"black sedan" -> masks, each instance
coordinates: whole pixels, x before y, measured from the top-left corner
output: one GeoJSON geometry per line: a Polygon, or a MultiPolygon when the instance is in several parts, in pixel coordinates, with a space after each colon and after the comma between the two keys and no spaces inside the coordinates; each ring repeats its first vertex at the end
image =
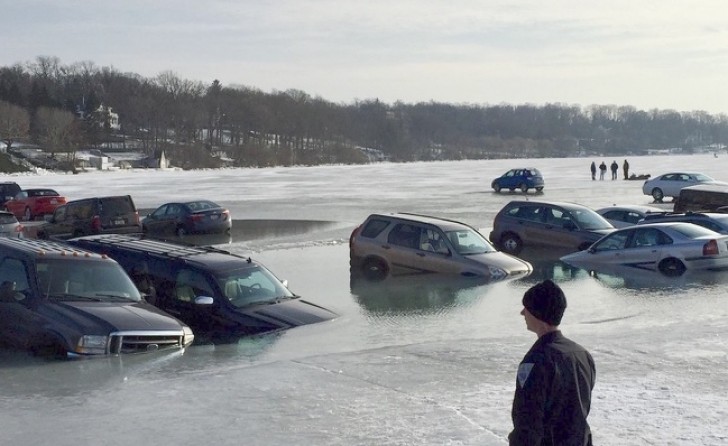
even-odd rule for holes
{"type": "Polygon", "coordinates": [[[197,200],[195,201],[166,203],[157,208],[142,221],[143,232],[153,234],[174,234],[179,237],[192,233],[220,233],[231,232],[232,222],[229,210],[209,200],[197,200]]]}

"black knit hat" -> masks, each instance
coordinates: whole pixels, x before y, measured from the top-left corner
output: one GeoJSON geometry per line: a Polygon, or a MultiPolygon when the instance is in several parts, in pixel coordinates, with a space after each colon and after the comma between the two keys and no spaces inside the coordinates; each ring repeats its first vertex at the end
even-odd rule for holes
{"type": "Polygon", "coordinates": [[[560,287],[550,280],[546,280],[533,286],[526,291],[522,300],[523,306],[535,317],[542,321],[555,326],[560,324],[562,317],[567,306],[566,298],[560,287]]]}

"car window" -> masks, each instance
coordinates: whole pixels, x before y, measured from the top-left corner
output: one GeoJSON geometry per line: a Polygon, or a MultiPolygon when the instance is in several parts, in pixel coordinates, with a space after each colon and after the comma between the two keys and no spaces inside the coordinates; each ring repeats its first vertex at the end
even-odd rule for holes
{"type": "Polygon", "coordinates": [[[142,300],[139,292],[129,277],[116,262],[104,261],[86,261],[79,258],[72,261],[51,259],[36,261],[36,272],[41,293],[45,296],[56,297],[67,295],[75,296],[90,297],[101,300],[117,300],[121,298],[136,301],[142,300]]]}
{"type": "Polygon", "coordinates": [[[396,225],[389,234],[388,239],[388,243],[414,249],[419,249],[420,245],[421,232],[421,228],[410,224],[401,223],[396,225]]]}
{"type": "Polygon", "coordinates": [[[694,219],[696,220],[691,220],[690,222],[706,228],[716,232],[724,232],[724,230],[721,226],[716,223],[709,220],[703,219],[694,219]]]}
{"type": "Polygon", "coordinates": [[[442,254],[446,254],[450,252],[444,240],[444,237],[440,231],[428,228],[423,230],[421,234],[421,238],[420,249],[426,251],[436,252],[442,254]]]}
{"type": "Polygon", "coordinates": [[[0,284],[4,284],[7,282],[12,285],[12,289],[15,291],[23,291],[29,289],[29,283],[27,271],[25,265],[21,260],[12,258],[5,258],[0,264],[0,284]]]}
{"type": "Polygon", "coordinates": [[[543,221],[543,208],[535,205],[525,205],[523,206],[513,207],[507,211],[507,215],[526,220],[533,221],[543,221]]]}
{"type": "Polygon", "coordinates": [[[570,215],[577,225],[577,226],[583,230],[591,230],[610,229],[614,227],[601,216],[595,212],[588,209],[570,209],[569,212],[570,215]]]}
{"type": "Polygon", "coordinates": [[[55,221],[60,222],[64,221],[66,218],[67,212],[67,206],[59,206],[54,212],[54,217],[55,221]]]}
{"type": "Polygon", "coordinates": [[[6,213],[0,213],[0,224],[13,224],[18,222],[16,217],[12,214],[6,213]]]}
{"type": "Polygon", "coordinates": [[[163,216],[166,212],[168,207],[166,204],[161,206],[157,209],[151,214],[152,216],[157,217],[163,216]]]}
{"type": "Polygon", "coordinates": [[[365,226],[362,230],[360,236],[367,238],[375,238],[388,226],[390,222],[386,220],[380,219],[371,219],[365,226]]]}
{"type": "Polygon", "coordinates": [[[488,252],[493,252],[497,250],[478,233],[469,229],[463,229],[465,230],[449,231],[447,232],[447,236],[457,253],[464,255],[481,254],[488,252]]]}
{"type": "Polygon", "coordinates": [[[174,286],[175,290],[174,298],[186,302],[192,302],[197,296],[214,296],[213,288],[202,273],[189,269],[181,269],[177,274],[174,286]]]}
{"type": "Polygon", "coordinates": [[[671,239],[661,231],[655,228],[640,228],[635,231],[630,247],[634,247],[638,248],[669,244],[671,243],[671,239]]]}
{"type": "Polygon", "coordinates": [[[74,203],[69,205],[66,210],[66,218],[69,218],[83,220],[93,217],[93,205],[91,201],[83,201],[85,202],[74,203]]]}
{"type": "Polygon", "coordinates": [[[559,227],[564,227],[569,223],[573,223],[572,219],[566,213],[559,209],[555,208],[546,208],[544,212],[545,217],[545,221],[547,224],[559,227]]]}
{"type": "Polygon", "coordinates": [[[687,223],[683,224],[676,224],[671,227],[673,230],[687,237],[688,238],[693,239],[704,236],[715,236],[715,232],[703,227],[692,224],[687,223]]]}
{"type": "Polygon", "coordinates": [[[275,301],[279,298],[290,297],[294,296],[271,272],[261,266],[251,268],[247,268],[233,271],[216,277],[217,281],[224,293],[225,297],[229,299],[234,306],[241,307],[252,304],[275,301]]]}
{"type": "Polygon", "coordinates": [[[15,200],[22,200],[28,197],[28,193],[25,191],[20,191],[22,192],[18,192],[15,196],[15,200]]]}
{"type": "Polygon", "coordinates": [[[621,231],[608,235],[610,236],[605,237],[593,245],[592,248],[595,252],[599,252],[625,249],[628,240],[633,231],[621,231]]]}
{"type": "Polygon", "coordinates": [[[120,196],[118,197],[104,197],[100,199],[101,215],[118,215],[136,212],[132,201],[126,196],[120,196]]]}

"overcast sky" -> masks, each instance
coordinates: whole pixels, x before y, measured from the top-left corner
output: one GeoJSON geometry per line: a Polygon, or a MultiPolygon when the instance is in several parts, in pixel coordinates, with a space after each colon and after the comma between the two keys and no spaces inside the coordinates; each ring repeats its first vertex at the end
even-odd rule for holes
{"type": "Polygon", "coordinates": [[[182,78],[209,83],[218,78],[224,85],[244,85],[266,91],[295,89],[339,103],[376,98],[389,103],[431,101],[478,104],[602,104],[631,105],[641,109],[705,110],[711,113],[728,113],[728,3],[723,0],[678,1],[668,0],[621,0],[599,1],[553,0],[365,0],[151,0],[23,0],[0,0],[0,66],[31,62],[38,56],[57,56],[64,65],[85,61],[148,77],[170,70],[182,78]]]}

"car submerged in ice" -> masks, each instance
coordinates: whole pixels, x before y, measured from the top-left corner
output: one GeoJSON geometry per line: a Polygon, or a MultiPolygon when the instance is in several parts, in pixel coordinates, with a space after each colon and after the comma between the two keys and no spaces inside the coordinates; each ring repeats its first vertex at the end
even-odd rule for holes
{"type": "Polygon", "coordinates": [[[250,258],[212,247],[187,245],[151,239],[138,234],[107,234],[87,236],[71,239],[68,243],[91,251],[107,255],[117,261],[128,273],[141,292],[156,306],[187,323],[201,340],[215,342],[233,341],[242,336],[274,331],[330,320],[338,316],[334,312],[308,301],[295,294],[266,267],[250,258]]]}
{"type": "Polygon", "coordinates": [[[107,257],[55,242],[29,239],[0,238],[0,343],[12,348],[26,350],[39,355],[59,357],[76,357],[149,352],[160,350],[185,347],[194,341],[193,332],[187,325],[142,300],[139,291],[117,262],[107,257]]]}

